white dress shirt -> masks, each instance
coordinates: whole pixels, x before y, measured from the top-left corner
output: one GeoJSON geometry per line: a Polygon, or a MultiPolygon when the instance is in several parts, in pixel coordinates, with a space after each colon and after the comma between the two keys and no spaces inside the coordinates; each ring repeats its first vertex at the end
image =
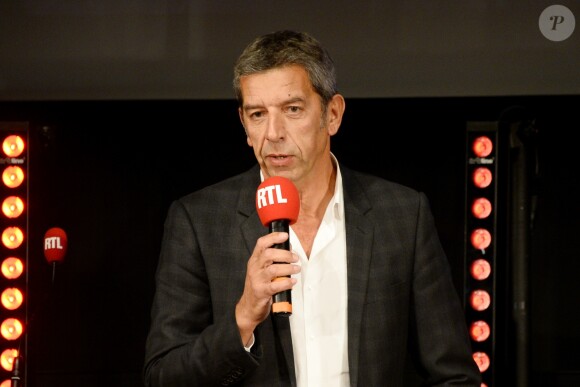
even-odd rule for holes
{"type": "Polygon", "coordinates": [[[344,208],[342,189],[342,179],[338,164],[334,158],[337,174],[334,194],[326,210],[324,217],[314,240],[309,259],[290,225],[290,246],[300,257],[301,272],[293,277],[298,280],[292,290],[292,314],[290,320],[297,383],[297,387],[349,387],[349,373],[347,343],[347,280],[344,208]]]}

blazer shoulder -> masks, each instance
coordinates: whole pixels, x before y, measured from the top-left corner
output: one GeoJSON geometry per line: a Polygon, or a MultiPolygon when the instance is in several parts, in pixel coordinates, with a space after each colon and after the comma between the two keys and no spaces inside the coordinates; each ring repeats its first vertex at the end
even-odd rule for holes
{"type": "Polygon", "coordinates": [[[217,218],[229,217],[233,214],[237,213],[247,217],[256,212],[255,205],[256,190],[260,183],[260,179],[259,168],[256,166],[246,171],[230,177],[187,194],[172,201],[169,207],[169,212],[173,213],[180,210],[185,212],[190,219],[202,220],[219,219],[217,218]]]}
{"type": "Polygon", "coordinates": [[[353,199],[358,198],[362,195],[366,196],[370,202],[390,200],[394,199],[401,200],[420,200],[420,196],[425,196],[419,191],[411,187],[374,175],[368,173],[350,169],[341,165],[341,172],[343,179],[343,187],[346,193],[353,199]]]}
{"type": "Polygon", "coordinates": [[[204,187],[176,199],[184,204],[189,204],[200,201],[211,200],[212,198],[217,202],[221,199],[247,191],[255,192],[260,182],[260,178],[259,169],[256,165],[250,169],[241,173],[204,187]]]}

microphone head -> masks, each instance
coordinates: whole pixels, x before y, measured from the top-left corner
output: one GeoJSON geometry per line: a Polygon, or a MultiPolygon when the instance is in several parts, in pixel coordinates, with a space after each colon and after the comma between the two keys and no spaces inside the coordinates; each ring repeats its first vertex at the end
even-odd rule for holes
{"type": "Polygon", "coordinates": [[[67,236],[64,230],[58,227],[53,227],[46,231],[44,238],[44,252],[45,258],[48,263],[60,263],[64,261],[64,257],[66,253],[68,245],[68,241],[67,236]]]}
{"type": "Polygon", "coordinates": [[[300,202],[298,190],[291,180],[280,176],[275,176],[264,180],[258,187],[256,195],[256,206],[260,220],[264,226],[268,227],[272,221],[279,220],[288,220],[290,225],[295,223],[298,217],[300,206],[300,202]]]}

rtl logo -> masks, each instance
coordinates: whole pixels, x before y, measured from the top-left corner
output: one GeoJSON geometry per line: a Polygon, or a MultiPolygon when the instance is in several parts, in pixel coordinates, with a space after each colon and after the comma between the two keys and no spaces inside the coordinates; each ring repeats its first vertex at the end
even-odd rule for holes
{"type": "Polygon", "coordinates": [[[292,224],[297,220],[300,206],[300,202],[298,190],[289,179],[279,176],[274,176],[263,181],[258,188],[256,194],[256,207],[260,220],[264,226],[269,227],[271,222],[275,220],[286,219],[292,224]]]}
{"type": "Polygon", "coordinates": [[[275,185],[267,186],[258,189],[257,194],[257,203],[258,209],[269,205],[282,204],[289,202],[287,198],[283,197],[282,192],[281,186],[278,184],[275,185]]]}
{"type": "Polygon", "coordinates": [[[44,248],[45,250],[54,249],[63,250],[64,248],[63,244],[61,244],[61,239],[58,235],[53,237],[49,237],[45,239],[44,244],[44,248]]]}

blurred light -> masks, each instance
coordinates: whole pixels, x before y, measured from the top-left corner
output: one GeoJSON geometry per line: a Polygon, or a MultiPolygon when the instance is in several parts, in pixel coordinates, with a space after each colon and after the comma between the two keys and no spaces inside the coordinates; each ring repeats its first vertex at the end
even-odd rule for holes
{"type": "Polygon", "coordinates": [[[5,350],[0,354],[0,365],[7,371],[12,371],[14,360],[18,356],[18,352],[16,349],[10,348],[5,350]]]}
{"type": "Polygon", "coordinates": [[[482,373],[486,371],[489,368],[490,364],[490,360],[488,355],[484,352],[477,352],[473,353],[473,358],[477,365],[479,369],[482,373]]]}
{"type": "Polygon", "coordinates": [[[2,241],[3,245],[10,249],[15,249],[19,247],[22,243],[24,239],[24,235],[21,229],[17,227],[7,227],[2,234],[2,241]]]}
{"type": "Polygon", "coordinates": [[[21,215],[24,209],[24,204],[21,198],[17,196],[9,196],[3,201],[2,206],[2,211],[6,217],[11,218],[16,218],[21,215]]]}
{"type": "Polygon", "coordinates": [[[477,311],[481,311],[485,310],[490,306],[491,302],[491,297],[487,291],[480,289],[472,291],[470,298],[470,304],[473,309],[477,311]]]}
{"type": "Polygon", "coordinates": [[[14,340],[18,339],[21,335],[23,331],[23,325],[18,319],[14,318],[8,318],[4,320],[0,326],[0,334],[7,340],[14,340]]]}
{"type": "Polygon", "coordinates": [[[14,310],[21,306],[23,302],[24,298],[22,292],[17,288],[6,288],[2,293],[0,297],[1,304],[8,310],[14,310]]]}
{"type": "Polygon", "coordinates": [[[18,166],[9,166],[4,169],[4,171],[2,175],[2,179],[5,185],[10,188],[15,188],[21,185],[24,180],[24,173],[22,169],[18,166]]]}
{"type": "Polygon", "coordinates": [[[472,231],[471,238],[471,242],[473,247],[479,250],[483,250],[490,246],[491,242],[491,234],[487,229],[483,228],[479,228],[472,231]]]}
{"type": "Polygon", "coordinates": [[[492,180],[492,173],[489,168],[485,167],[479,167],[474,170],[472,176],[473,182],[476,187],[481,188],[485,188],[487,187],[491,184],[492,180]]]}
{"type": "Polygon", "coordinates": [[[473,216],[479,219],[484,219],[488,217],[491,213],[492,209],[492,204],[487,198],[481,197],[474,200],[471,208],[473,216]]]}
{"type": "Polygon", "coordinates": [[[28,234],[29,230],[28,221],[29,165],[28,122],[0,122],[1,143],[0,170],[2,179],[0,185],[4,187],[0,199],[1,208],[0,219],[4,219],[0,229],[1,250],[3,254],[0,259],[0,291],[0,387],[15,387],[17,382],[19,387],[21,383],[26,384],[26,380],[20,381],[16,372],[20,369],[18,361],[25,362],[26,352],[25,332],[27,327],[28,299],[28,234]]]}
{"type": "Polygon", "coordinates": [[[23,140],[20,136],[16,135],[8,135],[3,142],[2,148],[4,153],[9,157],[17,157],[21,155],[24,150],[25,145],[23,140]]]}
{"type": "Polygon", "coordinates": [[[473,278],[480,281],[488,278],[491,273],[491,266],[489,262],[483,258],[479,258],[472,262],[470,269],[471,274],[473,278]]]}
{"type": "Polygon", "coordinates": [[[14,257],[7,257],[2,263],[0,268],[2,273],[5,278],[10,279],[14,279],[18,278],[22,274],[24,270],[24,266],[22,260],[18,258],[14,257]]]}
{"type": "Polygon", "coordinates": [[[493,149],[493,145],[491,139],[486,136],[481,136],[476,138],[473,142],[472,149],[475,155],[479,157],[486,157],[490,155],[493,149]]]}
{"type": "Polygon", "coordinates": [[[470,329],[470,335],[473,340],[477,342],[481,342],[487,340],[490,335],[490,328],[488,323],[482,320],[478,320],[480,321],[475,321],[471,324],[470,329]]]}
{"type": "Polygon", "coordinates": [[[464,268],[465,272],[464,301],[467,306],[465,311],[469,330],[470,340],[473,344],[473,358],[481,373],[487,371],[479,387],[487,387],[487,383],[493,386],[494,373],[491,367],[490,354],[495,354],[495,330],[496,309],[494,305],[496,301],[495,291],[497,274],[492,276],[493,272],[498,272],[496,265],[496,248],[502,240],[497,234],[497,221],[503,216],[502,207],[498,208],[499,195],[496,191],[502,182],[498,177],[498,138],[498,123],[494,121],[488,122],[467,122],[467,146],[466,159],[465,220],[464,227],[465,235],[464,268]]]}

